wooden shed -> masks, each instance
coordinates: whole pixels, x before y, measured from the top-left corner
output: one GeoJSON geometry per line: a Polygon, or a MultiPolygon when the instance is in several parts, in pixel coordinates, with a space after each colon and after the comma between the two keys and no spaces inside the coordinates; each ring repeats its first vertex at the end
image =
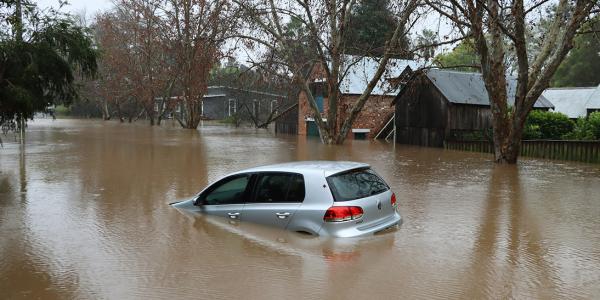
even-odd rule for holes
{"type": "MultiPolygon", "coordinates": [[[[450,71],[437,69],[415,71],[404,87],[396,97],[392,103],[395,107],[396,143],[435,147],[443,147],[444,140],[464,136],[469,133],[484,132],[492,128],[492,118],[488,95],[481,74],[477,73],[450,71]]],[[[534,109],[550,110],[554,106],[541,95],[535,104],[534,109]]],[[[509,99],[514,99],[516,84],[515,78],[508,78],[508,89],[509,99]]]]}

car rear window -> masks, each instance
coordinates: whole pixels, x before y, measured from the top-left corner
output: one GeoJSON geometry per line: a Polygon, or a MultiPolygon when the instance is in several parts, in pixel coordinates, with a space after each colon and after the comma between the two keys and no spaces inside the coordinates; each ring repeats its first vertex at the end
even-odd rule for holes
{"type": "Polygon", "coordinates": [[[327,181],[333,194],[335,201],[348,201],[363,198],[382,193],[390,189],[388,186],[374,171],[369,168],[362,169],[357,169],[337,174],[327,177],[327,181]]]}

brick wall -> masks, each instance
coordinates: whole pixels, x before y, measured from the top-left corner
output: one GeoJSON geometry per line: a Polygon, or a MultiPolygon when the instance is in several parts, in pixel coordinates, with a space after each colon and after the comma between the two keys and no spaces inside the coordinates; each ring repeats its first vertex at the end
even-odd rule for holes
{"type": "MultiPolygon", "coordinates": [[[[371,96],[367,101],[365,105],[353,123],[352,129],[371,129],[366,138],[372,139],[385,124],[393,114],[395,108],[390,104],[394,98],[393,96],[371,96]]],[[[307,135],[306,117],[313,117],[313,112],[308,103],[306,93],[302,92],[299,95],[298,135],[307,135]]],[[[339,111],[338,124],[338,130],[341,126],[343,121],[350,112],[353,104],[357,101],[359,95],[342,95],[338,107],[339,111]]],[[[328,110],[328,99],[325,97],[323,105],[324,111],[321,117],[326,118],[328,110]]],[[[347,138],[353,139],[353,133],[350,131],[347,138]]]]}
{"type": "MultiPolygon", "coordinates": [[[[368,139],[373,139],[378,132],[385,124],[393,114],[395,107],[390,105],[394,97],[390,96],[374,96],[369,97],[365,105],[353,123],[352,128],[355,129],[371,129],[367,136],[368,139]]],[[[347,112],[340,118],[340,122],[342,122],[350,112],[354,103],[358,100],[359,95],[344,95],[342,108],[347,112]]],[[[338,128],[342,125],[339,123],[338,128]]],[[[353,136],[351,132],[349,136],[353,136]]]]}
{"type": "MultiPolygon", "coordinates": [[[[373,139],[378,132],[386,123],[393,114],[395,109],[391,104],[395,96],[379,96],[373,95],[367,101],[361,112],[355,120],[351,128],[354,129],[371,129],[367,136],[368,139],[373,139]]],[[[302,90],[299,94],[298,135],[307,135],[306,117],[313,118],[313,112],[308,103],[307,95],[302,90]]],[[[338,123],[337,125],[338,131],[341,126],[345,118],[350,112],[354,103],[355,103],[360,95],[347,95],[341,94],[338,106],[338,123]]],[[[318,79],[325,79],[326,75],[322,67],[316,66],[312,71],[310,76],[313,80],[318,79]]],[[[329,110],[328,103],[328,98],[323,98],[323,107],[322,118],[327,118],[327,114],[329,110]]],[[[354,135],[350,129],[347,138],[352,139],[354,135]]]]}

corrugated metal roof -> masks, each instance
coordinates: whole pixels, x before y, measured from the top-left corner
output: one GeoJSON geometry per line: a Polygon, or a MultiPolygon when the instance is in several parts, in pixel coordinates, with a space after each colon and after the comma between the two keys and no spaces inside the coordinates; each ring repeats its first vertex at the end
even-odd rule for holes
{"type": "MultiPolygon", "coordinates": [[[[342,66],[341,71],[346,70],[345,77],[343,73],[339,76],[344,76],[341,81],[339,87],[342,94],[362,94],[372,77],[376,72],[379,65],[380,58],[345,55],[343,60],[346,67],[342,66]]],[[[387,79],[397,78],[408,65],[414,69],[418,68],[421,63],[411,60],[393,59],[389,59],[386,69],[377,84],[373,89],[370,95],[384,95],[395,96],[400,90],[396,87],[392,87],[387,79]]]]}
{"type": "Polygon", "coordinates": [[[228,86],[208,86],[207,89],[207,93],[205,97],[211,97],[211,96],[215,97],[223,95],[224,96],[223,90],[232,90],[239,91],[247,93],[257,94],[270,96],[277,97],[287,97],[284,95],[254,90],[234,87],[228,86]]]}
{"type": "MultiPolygon", "coordinates": [[[[424,71],[428,77],[446,98],[452,103],[479,105],[490,105],[489,98],[481,73],[478,73],[453,71],[437,69],[429,69],[424,71]]],[[[509,77],[507,80],[508,103],[512,105],[514,103],[514,99],[516,92],[516,86],[517,82],[515,78],[509,77]]],[[[541,95],[533,106],[537,108],[552,108],[553,104],[541,95]]]]}
{"type": "Polygon", "coordinates": [[[594,94],[591,94],[588,101],[586,105],[586,109],[600,109],[600,85],[598,85],[593,93],[594,94]]]}
{"type": "Polygon", "coordinates": [[[543,95],[551,102],[555,105],[555,111],[560,112],[566,115],[570,118],[576,118],[586,116],[587,112],[587,104],[590,99],[590,97],[597,89],[593,87],[585,87],[581,88],[550,88],[544,91],[543,95]]]}

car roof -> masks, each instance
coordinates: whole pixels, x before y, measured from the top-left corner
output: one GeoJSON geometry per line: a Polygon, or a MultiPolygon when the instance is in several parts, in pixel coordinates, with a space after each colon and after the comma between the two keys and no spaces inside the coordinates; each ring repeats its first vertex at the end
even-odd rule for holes
{"type": "Polygon", "coordinates": [[[338,173],[359,168],[371,167],[367,164],[358,162],[346,161],[297,161],[295,162],[291,162],[276,164],[261,166],[240,171],[235,173],[262,172],[294,172],[303,173],[319,171],[320,172],[324,172],[325,177],[338,173]]]}

